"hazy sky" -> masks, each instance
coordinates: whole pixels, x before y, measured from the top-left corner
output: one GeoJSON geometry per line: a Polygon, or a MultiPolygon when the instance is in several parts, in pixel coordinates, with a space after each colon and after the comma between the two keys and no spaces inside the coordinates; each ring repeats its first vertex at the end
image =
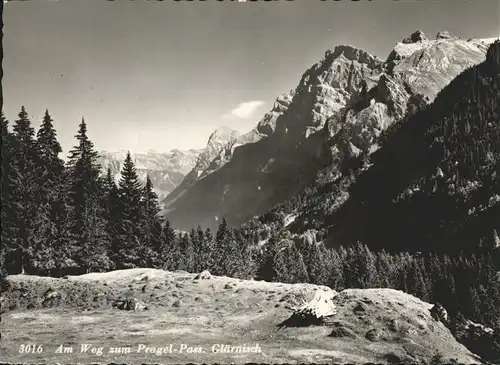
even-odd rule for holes
{"type": "Polygon", "coordinates": [[[90,137],[99,150],[130,149],[134,151],[182,149],[203,147],[212,130],[223,124],[243,132],[251,129],[271,106],[278,95],[295,87],[304,71],[322,58],[326,50],[338,44],[351,44],[385,59],[395,43],[417,29],[422,29],[431,39],[438,31],[447,30],[464,38],[500,36],[500,0],[460,1],[456,0],[362,1],[305,0],[245,3],[212,0],[188,2],[162,1],[36,0],[8,2],[4,9],[4,111],[9,120],[14,120],[23,103],[37,128],[46,107],[51,112],[65,153],[72,146],[79,121],[83,115],[88,123],[90,137]]]}

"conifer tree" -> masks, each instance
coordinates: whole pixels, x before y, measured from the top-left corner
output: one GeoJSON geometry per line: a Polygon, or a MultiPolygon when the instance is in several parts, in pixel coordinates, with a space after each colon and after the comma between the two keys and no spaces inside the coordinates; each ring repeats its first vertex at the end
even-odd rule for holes
{"type": "Polygon", "coordinates": [[[224,217],[217,231],[215,242],[215,246],[213,260],[214,264],[213,273],[217,275],[242,276],[246,276],[246,272],[242,268],[242,266],[250,264],[250,257],[245,245],[241,245],[241,238],[237,239],[235,230],[229,228],[224,217]]]}
{"type": "Polygon", "coordinates": [[[481,318],[482,322],[487,323],[496,330],[500,330],[500,283],[498,275],[498,269],[494,264],[493,258],[491,252],[484,255],[482,260],[480,278],[481,286],[480,284],[479,296],[481,303],[481,311],[482,315],[481,318]]]}
{"type": "Polygon", "coordinates": [[[57,138],[52,119],[47,109],[37,134],[38,159],[36,168],[39,189],[37,195],[37,212],[38,222],[35,237],[37,244],[35,253],[40,271],[50,274],[60,275],[64,266],[60,264],[69,258],[66,246],[69,239],[68,232],[68,221],[65,201],[66,195],[66,187],[64,183],[64,162],[58,157],[62,150],[57,138]]]}
{"type": "Polygon", "coordinates": [[[191,233],[191,240],[193,243],[193,247],[195,258],[195,271],[200,272],[208,268],[209,262],[209,256],[210,252],[209,249],[206,255],[205,252],[205,235],[200,225],[199,224],[196,230],[193,229],[191,233]]]}
{"type": "Polygon", "coordinates": [[[325,256],[321,246],[316,243],[314,243],[309,247],[310,251],[308,257],[309,262],[305,262],[308,269],[308,275],[310,282],[319,285],[326,285],[328,281],[328,277],[332,274],[329,272],[325,256]]]}
{"type": "Polygon", "coordinates": [[[54,128],[52,118],[46,109],[40,128],[37,133],[37,138],[40,160],[43,168],[42,175],[42,179],[45,189],[49,189],[60,184],[64,167],[64,162],[59,158],[59,154],[63,151],[57,139],[57,134],[54,128]]]}
{"type": "Polygon", "coordinates": [[[76,137],[78,143],[70,152],[68,164],[68,175],[69,185],[68,204],[70,211],[70,230],[73,256],[76,266],[86,272],[109,269],[110,263],[107,254],[107,249],[109,245],[109,238],[106,233],[106,224],[105,213],[101,204],[102,184],[100,177],[100,167],[98,163],[98,154],[94,149],[93,144],[87,136],[87,126],[83,117],[76,137]]]}
{"type": "MultiPolygon", "coordinates": [[[[3,279],[8,274],[7,257],[9,250],[14,250],[14,232],[11,225],[14,220],[14,207],[12,203],[12,190],[14,186],[10,180],[13,176],[12,173],[13,155],[14,153],[13,138],[8,128],[8,121],[5,117],[2,110],[0,116],[1,138],[2,174],[1,183],[1,199],[2,209],[0,209],[1,217],[1,223],[0,266],[0,275],[3,279]]],[[[11,266],[12,262],[8,265],[11,266]]]]}
{"type": "Polygon", "coordinates": [[[142,192],[142,207],[143,211],[142,231],[141,236],[144,241],[143,250],[143,255],[147,266],[153,265],[155,260],[154,256],[158,256],[161,249],[161,234],[162,232],[161,221],[158,215],[160,211],[159,207],[157,194],[153,191],[153,185],[148,174],[146,178],[146,183],[142,192]]]}
{"type": "Polygon", "coordinates": [[[121,209],[118,188],[116,184],[110,168],[109,167],[103,180],[103,195],[102,193],[103,200],[102,204],[104,208],[106,224],[105,231],[106,229],[106,234],[109,240],[109,244],[107,248],[107,254],[111,261],[112,268],[116,268],[114,260],[116,259],[115,248],[120,248],[120,240],[119,233],[121,209]]]}
{"type": "Polygon", "coordinates": [[[308,282],[309,280],[307,270],[300,252],[293,241],[289,240],[283,242],[284,246],[276,253],[274,260],[273,271],[276,276],[275,280],[279,282],[290,283],[308,282]]]}
{"type": "Polygon", "coordinates": [[[258,273],[258,278],[262,280],[269,281],[274,281],[276,277],[274,270],[275,266],[274,263],[277,255],[280,249],[280,243],[279,238],[275,231],[272,231],[270,236],[267,242],[263,247],[263,251],[261,257],[258,273]]]}
{"type": "Polygon", "coordinates": [[[161,240],[162,238],[160,254],[157,259],[157,265],[162,265],[164,269],[172,271],[177,269],[177,265],[181,259],[181,254],[178,242],[177,236],[169,220],[166,220],[163,226],[161,240]]]}
{"type": "Polygon", "coordinates": [[[139,180],[135,166],[130,153],[128,152],[125,159],[121,173],[121,177],[118,183],[120,195],[124,208],[123,216],[134,221],[140,221],[141,217],[142,186],[139,180]]]}
{"type": "Polygon", "coordinates": [[[38,190],[36,172],[37,152],[36,148],[35,133],[27,113],[23,105],[13,128],[12,141],[13,149],[11,170],[9,170],[10,176],[6,177],[6,189],[11,193],[10,198],[2,208],[8,210],[7,222],[3,222],[10,227],[10,239],[6,241],[6,260],[18,267],[12,268],[18,272],[32,269],[35,241],[35,232],[37,213],[36,199],[38,190]]]}
{"type": "MultiPolygon", "coordinates": [[[[217,261],[216,259],[215,240],[211,231],[208,227],[203,234],[203,238],[201,246],[200,261],[203,265],[203,269],[206,270],[212,271],[217,261]]],[[[198,231],[198,236],[200,233],[198,231]]]]}
{"type": "Polygon", "coordinates": [[[111,169],[109,166],[106,170],[106,174],[103,179],[103,191],[105,196],[109,196],[113,189],[116,185],[111,169]]]}
{"type": "Polygon", "coordinates": [[[230,260],[231,238],[231,233],[229,229],[225,218],[223,218],[220,224],[216,233],[214,250],[213,254],[213,266],[210,272],[215,275],[224,275],[228,266],[228,260],[230,260]]]}
{"type": "Polygon", "coordinates": [[[377,277],[378,279],[377,284],[378,287],[389,288],[394,288],[394,264],[390,261],[391,257],[382,249],[376,256],[376,270],[378,273],[377,277]]]}
{"type": "Polygon", "coordinates": [[[237,229],[232,229],[232,240],[231,244],[233,248],[230,252],[233,252],[232,259],[228,268],[228,272],[231,276],[239,278],[246,278],[253,277],[256,272],[256,264],[255,260],[257,251],[249,245],[242,232],[237,229]]]}
{"type": "Polygon", "coordinates": [[[184,270],[188,272],[194,272],[195,262],[193,244],[188,233],[181,235],[179,242],[179,245],[181,260],[179,260],[179,264],[178,269],[184,270]]]}
{"type": "Polygon", "coordinates": [[[425,301],[429,301],[430,298],[428,288],[425,279],[425,273],[424,269],[421,264],[420,260],[413,259],[410,265],[409,272],[409,278],[408,289],[410,293],[425,301]]]}
{"type": "Polygon", "coordinates": [[[141,266],[141,257],[144,253],[146,244],[141,236],[141,232],[143,221],[142,196],[143,190],[136,171],[135,165],[132,159],[130,152],[128,152],[125,159],[118,184],[119,197],[120,201],[120,216],[119,220],[116,244],[113,248],[113,259],[118,266],[123,268],[141,266]]]}

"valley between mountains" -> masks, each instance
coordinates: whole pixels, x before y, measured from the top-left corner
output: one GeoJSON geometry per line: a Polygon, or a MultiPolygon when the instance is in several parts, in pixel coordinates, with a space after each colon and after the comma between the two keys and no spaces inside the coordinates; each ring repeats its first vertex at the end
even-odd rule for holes
{"type": "Polygon", "coordinates": [[[500,363],[500,41],[496,39],[464,39],[443,31],[431,39],[418,30],[396,43],[384,60],[347,44],[326,51],[322,59],[304,72],[295,89],[281,95],[251,131],[243,134],[224,126],[211,133],[205,149],[159,153],[96,152],[87,135],[86,121],[80,122],[76,146],[66,164],[57,157],[60,151],[48,110],[36,139],[24,106],[11,132],[2,113],[3,170],[7,171],[2,182],[3,220],[1,261],[2,362],[48,362],[271,363],[331,362],[340,363],[500,363]],[[81,344],[101,345],[108,347],[134,347],[140,343],[153,348],[185,344],[206,350],[202,352],[102,354],[80,353],[81,344]],[[335,312],[326,318],[303,311],[317,293],[335,312]],[[215,353],[210,350],[216,344],[260,346],[262,353],[215,353]],[[44,344],[45,351],[19,354],[21,344],[44,344]],[[74,348],[78,353],[56,353],[55,344],[74,348]],[[299,325],[278,327],[290,318],[297,320],[299,325]]]}
{"type": "Polygon", "coordinates": [[[164,215],[178,228],[189,230],[195,224],[216,227],[224,216],[230,225],[239,225],[298,195],[328,166],[328,180],[337,178],[348,160],[361,154],[370,154],[379,148],[378,138],[387,128],[432,102],[438,93],[463,71],[484,61],[488,47],[493,40],[460,39],[447,32],[440,32],[433,41],[422,32],[417,31],[397,44],[385,60],[351,46],[338,46],[326,52],[323,58],[303,74],[295,90],[278,97],[272,110],[266,114],[252,131],[229,142],[212,161],[210,168],[203,173],[191,174],[187,182],[179,185],[164,201],[164,215]]]}

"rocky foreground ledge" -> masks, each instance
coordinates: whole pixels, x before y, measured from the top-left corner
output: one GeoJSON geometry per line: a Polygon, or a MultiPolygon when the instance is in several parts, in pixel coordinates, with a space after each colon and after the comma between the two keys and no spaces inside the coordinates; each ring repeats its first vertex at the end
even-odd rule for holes
{"type": "Polygon", "coordinates": [[[213,276],[208,273],[196,274],[149,269],[130,269],[110,272],[73,276],[63,279],[21,275],[9,276],[9,289],[1,294],[2,320],[0,327],[2,334],[0,362],[21,363],[45,362],[56,363],[74,362],[125,363],[284,363],[316,362],[353,363],[413,363],[428,364],[435,362],[481,363],[480,359],[457,341],[443,323],[431,313],[432,305],[400,291],[389,289],[349,289],[337,293],[329,288],[308,284],[284,284],[213,276]],[[332,301],[322,313],[328,314],[328,320],[305,327],[289,326],[278,327],[314,297],[317,292],[325,293],[332,301]],[[19,353],[22,344],[44,345],[43,353],[19,353]],[[59,345],[73,349],[72,353],[57,353],[59,345]],[[261,352],[238,350],[258,346],[261,352]],[[127,349],[128,353],[116,353],[112,349],[127,349]],[[83,345],[90,345],[89,350],[81,352],[83,345]]]}

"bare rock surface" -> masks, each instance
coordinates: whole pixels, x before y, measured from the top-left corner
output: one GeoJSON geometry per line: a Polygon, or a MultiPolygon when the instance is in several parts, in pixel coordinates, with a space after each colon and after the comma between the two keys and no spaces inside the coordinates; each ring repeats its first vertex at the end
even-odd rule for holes
{"type": "Polygon", "coordinates": [[[95,273],[61,279],[21,275],[9,276],[10,289],[1,294],[2,318],[0,325],[2,340],[0,344],[2,361],[20,363],[47,362],[74,362],[74,354],[55,354],[51,344],[61,344],[77,346],[82,343],[100,343],[107,349],[114,346],[132,346],[133,352],[127,355],[113,355],[104,351],[101,356],[79,354],[78,362],[177,363],[216,363],[279,362],[390,363],[398,359],[415,363],[428,363],[438,353],[447,362],[455,360],[461,363],[480,363],[475,356],[455,340],[444,324],[432,318],[430,311],[432,305],[402,292],[389,289],[348,289],[338,293],[326,287],[307,284],[285,284],[214,276],[209,280],[194,280],[196,274],[149,269],[130,269],[103,273],[95,273]],[[299,308],[306,308],[308,303],[320,303],[326,296],[335,309],[323,324],[303,327],[286,327],[278,331],[276,326],[288,318],[299,308]],[[139,343],[159,348],[171,343],[178,348],[182,343],[202,346],[207,353],[142,354],[135,351],[139,343]],[[221,343],[235,346],[259,344],[262,353],[213,353],[212,346],[221,343]],[[43,354],[18,354],[19,345],[27,341],[46,344],[43,354]],[[134,303],[144,303],[149,310],[118,310],[112,305],[123,299],[134,298],[134,303]],[[45,308],[41,303],[49,296],[61,298],[45,308]],[[361,302],[364,306],[364,315],[356,315],[353,310],[361,302]],[[148,291],[142,291],[147,276],[148,291]],[[175,287],[181,282],[182,288],[175,287]],[[318,292],[327,294],[318,296],[318,292]]]}
{"type": "Polygon", "coordinates": [[[207,280],[212,278],[212,277],[211,273],[207,270],[205,270],[203,271],[197,275],[196,275],[194,279],[196,280],[200,279],[203,280],[207,280]]]}

